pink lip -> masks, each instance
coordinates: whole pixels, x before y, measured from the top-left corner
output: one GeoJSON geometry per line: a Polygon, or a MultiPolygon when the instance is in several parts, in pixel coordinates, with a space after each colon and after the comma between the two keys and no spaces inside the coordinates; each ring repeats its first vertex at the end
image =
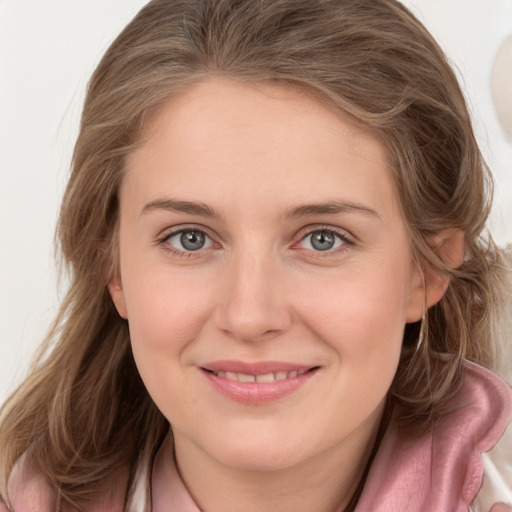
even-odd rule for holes
{"type": "Polygon", "coordinates": [[[226,397],[243,404],[252,405],[259,405],[274,402],[294,392],[304,385],[317,373],[319,367],[274,361],[269,361],[254,363],[248,363],[237,361],[216,361],[202,366],[201,371],[212,385],[214,389],[226,397]],[[301,370],[310,370],[305,373],[291,378],[269,382],[241,382],[216,375],[214,372],[222,371],[252,375],[262,375],[270,373],[300,371],[301,370]]]}

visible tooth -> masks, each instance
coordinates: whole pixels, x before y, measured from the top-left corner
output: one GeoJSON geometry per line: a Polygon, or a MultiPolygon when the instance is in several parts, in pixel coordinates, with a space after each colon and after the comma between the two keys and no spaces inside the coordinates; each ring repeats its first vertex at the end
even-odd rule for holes
{"type": "Polygon", "coordinates": [[[238,374],[238,380],[241,382],[254,382],[256,381],[256,377],[254,375],[242,374],[238,374]]]}
{"type": "Polygon", "coordinates": [[[259,382],[273,382],[275,379],[275,377],[273,373],[267,373],[269,374],[265,374],[256,376],[256,381],[259,382]]]}
{"type": "Polygon", "coordinates": [[[290,372],[282,371],[254,376],[254,375],[224,371],[219,371],[213,372],[216,376],[230,380],[247,383],[254,382],[272,382],[278,380],[282,380],[294,378],[305,374],[309,369],[303,369],[301,370],[295,370],[290,372]]]}

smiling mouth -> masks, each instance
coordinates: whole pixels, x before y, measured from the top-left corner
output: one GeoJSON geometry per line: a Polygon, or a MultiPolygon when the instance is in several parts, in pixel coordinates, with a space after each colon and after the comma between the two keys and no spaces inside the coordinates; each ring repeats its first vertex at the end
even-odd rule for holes
{"type": "Polygon", "coordinates": [[[199,368],[216,391],[225,397],[245,405],[254,406],[259,406],[275,402],[297,391],[311,381],[321,368],[320,366],[309,367],[304,365],[299,365],[275,362],[247,363],[228,361],[219,361],[199,368]]]}
{"type": "Polygon", "coordinates": [[[203,367],[203,370],[217,377],[226,379],[231,381],[235,381],[243,383],[271,383],[277,381],[281,381],[289,379],[294,379],[314,370],[318,369],[318,367],[314,367],[312,368],[307,368],[298,370],[270,372],[268,373],[255,375],[253,374],[230,372],[232,371],[213,371],[203,367]]]}

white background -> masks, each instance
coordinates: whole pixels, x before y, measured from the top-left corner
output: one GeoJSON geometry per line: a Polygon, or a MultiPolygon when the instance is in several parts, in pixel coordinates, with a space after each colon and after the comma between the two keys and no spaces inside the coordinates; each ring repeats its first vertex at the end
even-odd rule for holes
{"type": "MultiPolygon", "coordinates": [[[[0,403],[21,379],[36,348],[55,314],[59,298],[56,267],[54,263],[53,235],[60,199],[64,188],[87,80],[108,45],[146,0],[0,0],[0,403]]],[[[512,31],[512,0],[403,0],[424,22],[445,49],[460,74],[474,117],[480,144],[496,176],[497,195],[491,230],[501,246],[512,242],[512,146],[506,142],[493,109],[490,87],[491,68],[499,46],[512,31]]]]}

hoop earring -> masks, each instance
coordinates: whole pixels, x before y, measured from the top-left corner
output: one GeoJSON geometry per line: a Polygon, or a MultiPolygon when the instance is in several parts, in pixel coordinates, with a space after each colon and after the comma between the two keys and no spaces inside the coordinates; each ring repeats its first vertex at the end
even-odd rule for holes
{"type": "Polygon", "coordinates": [[[422,313],[421,321],[420,330],[415,351],[418,352],[423,344],[425,336],[425,335],[426,326],[425,328],[426,320],[425,308],[422,313]]]}

